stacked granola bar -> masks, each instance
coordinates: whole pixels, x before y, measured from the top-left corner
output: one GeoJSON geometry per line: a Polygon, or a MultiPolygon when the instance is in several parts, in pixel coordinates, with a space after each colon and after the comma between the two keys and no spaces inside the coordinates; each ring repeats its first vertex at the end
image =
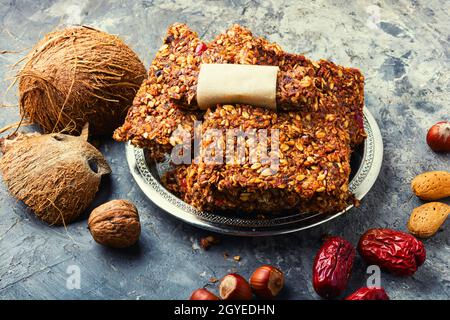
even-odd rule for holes
{"type": "MultiPolygon", "coordinates": [[[[200,130],[203,136],[211,129],[221,130],[226,137],[226,131],[232,129],[246,130],[251,129],[277,130],[279,134],[278,166],[275,171],[268,162],[260,161],[249,161],[248,157],[239,163],[209,163],[204,161],[202,152],[193,164],[181,165],[164,178],[165,185],[188,203],[202,210],[217,210],[238,209],[243,211],[274,212],[289,209],[301,212],[338,212],[354,201],[352,194],[348,191],[351,152],[353,147],[361,143],[365,137],[362,118],[364,78],[358,70],[339,66],[327,61],[314,62],[302,56],[285,53],[277,44],[273,44],[262,38],[254,37],[250,31],[237,24],[205,45],[185,24],[175,24],[169,28],[167,35],[149,70],[149,78],[143,84],[136,97],[123,126],[116,130],[114,138],[120,141],[130,141],[134,145],[148,149],[150,157],[159,160],[177,144],[176,139],[171,138],[174,132],[180,128],[194,135],[194,120],[203,120],[200,130]],[[279,66],[277,86],[277,102],[278,112],[245,105],[220,105],[205,112],[199,111],[196,102],[196,87],[200,63],[223,63],[273,65],[279,66]]],[[[201,150],[206,150],[214,142],[208,139],[201,139],[201,150]]],[[[224,143],[219,148],[226,152],[224,143]]]]}

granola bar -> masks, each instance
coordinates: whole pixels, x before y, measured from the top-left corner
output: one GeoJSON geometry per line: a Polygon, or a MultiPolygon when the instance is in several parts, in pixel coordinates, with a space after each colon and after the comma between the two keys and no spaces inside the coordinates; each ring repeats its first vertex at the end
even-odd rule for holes
{"type": "Polygon", "coordinates": [[[149,157],[159,161],[163,159],[165,153],[170,153],[175,143],[170,139],[175,130],[182,129],[188,132],[193,132],[194,121],[202,119],[202,112],[187,110],[181,107],[164,93],[163,80],[170,72],[186,67],[187,63],[192,64],[198,63],[201,58],[195,55],[196,46],[202,43],[195,32],[181,24],[176,24],[170,27],[162,45],[149,69],[148,79],[143,82],[129,110],[124,124],[114,131],[113,138],[118,141],[129,141],[136,146],[147,149],[149,157]],[[169,44],[171,48],[176,47],[177,56],[173,53],[168,53],[169,44]],[[186,61],[184,57],[190,57],[186,61]],[[183,59],[176,58],[181,56],[183,59]]]}
{"type": "MultiPolygon", "coordinates": [[[[208,163],[204,161],[204,154],[198,159],[198,163],[179,167],[169,174],[164,180],[167,187],[181,196],[183,200],[202,210],[220,210],[237,209],[245,211],[275,212],[288,209],[294,209],[300,212],[336,212],[342,210],[355,200],[348,190],[351,153],[348,130],[339,118],[334,115],[315,112],[300,112],[278,113],[269,110],[247,106],[224,105],[206,113],[202,128],[203,136],[207,136],[207,130],[214,129],[226,130],[237,128],[243,130],[250,128],[271,130],[269,129],[279,129],[279,166],[277,170],[271,169],[270,163],[256,162],[250,163],[247,155],[240,164],[208,163]]],[[[202,150],[207,150],[212,141],[207,139],[202,139],[202,150]]]]}
{"type": "MultiPolygon", "coordinates": [[[[290,111],[292,110],[317,111],[320,105],[318,100],[329,96],[338,101],[336,111],[345,114],[350,124],[352,145],[357,145],[365,139],[365,133],[362,124],[362,110],[364,102],[364,78],[358,69],[346,68],[325,60],[321,60],[317,62],[310,60],[301,55],[296,55],[283,52],[279,45],[271,43],[261,37],[254,37],[248,29],[235,25],[217,37],[207,45],[201,42],[195,41],[196,49],[190,46],[190,50],[180,49],[180,43],[173,35],[187,33],[190,37],[192,33],[185,25],[177,24],[170,28],[160,55],[155,58],[167,62],[166,56],[176,56],[175,63],[166,63],[165,76],[160,82],[162,92],[167,93],[170,98],[180,102],[181,106],[191,109],[196,109],[196,89],[198,76],[201,63],[221,63],[271,65],[279,66],[276,95],[277,105],[280,110],[290,111]],[[185,66],[178,61],[186,61],[185,66]]],[[[186,46],[184,41],[181,45],[186,46]]]]}
{"type": "Polygon", "coordinates": [[[173,135],[176,130],[184,130],[187,132],[193,132],[194,125],[194,121],[201,119],[202,114],[178,108],[170,99],[161,94],[154,96],[150,93],[152,85],[147,79],[142,85],[138,92],[128,113],[125,123],[119,128],[115,130],[113,138],[119,141],[129,141],[136,146],[147,149],[148,157],[162,162],[166,153],[170,153],[173,147],[177,142],[172,139],[173,135]]]}
{"type": "MultiPolygon", "coordinates": [[[[357,70],[341,67],[326,61],[313,62],[300,55],[294,55],[283,52],[279,45],[270,43],[262,38],[254,37],[250,31],[236,24],[207,45],[199,39],[197,34],[183,24],[174,24],[169,28],[163,44],[151,65],[148,78],[142,85],[127,116],[124,125],[115,131],[114,138],[119,141],[130,141],[134,145],[148,149],[155,159],[160,159],[165,152],[170,152],[173,147],[169,140],[171,135],[180,125],[188,130],[192,130],[192,121],[202,117],[202,112],[189,112],[182,109],[197,109],[195,102],[195,90],[200,62],[213,63],[239,63],[269,65],[278,65],[281,71],[279,82],[284,85],[279,86],[278,102],[281,107],[287,109],[292,99],[305,105],[304,109],[314,110],[330,104],[319,102],[318,95],[324,99],[333,99],[338,102],[334,112],[344,113],[350,135],[352,147],[364,141],[365,135],[362,119],[363,91],[363,78],[357,70]],[[334,95],[320,94],[332,91],[334,95]],[[295,83],[292,79],[302,79],[295,83]],[[341,101],[346,102],[343,108],[341,101]]],[[[332,110],[322,110],[322,112],[329,112],[332,110]]]]}

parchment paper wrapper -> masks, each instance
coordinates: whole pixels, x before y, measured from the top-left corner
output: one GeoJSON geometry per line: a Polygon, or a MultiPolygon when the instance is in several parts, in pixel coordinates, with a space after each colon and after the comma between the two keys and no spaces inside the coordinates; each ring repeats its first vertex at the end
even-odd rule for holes
{"type": "Polygon", "coordinates": [[[268,108],[276,111],[276,95],[277,75],[279,68],[275,66],[249,65],[232,64],[201,64],[197,88],[197,103],[201,110],[220,104],[245,104],[268,108]]]}

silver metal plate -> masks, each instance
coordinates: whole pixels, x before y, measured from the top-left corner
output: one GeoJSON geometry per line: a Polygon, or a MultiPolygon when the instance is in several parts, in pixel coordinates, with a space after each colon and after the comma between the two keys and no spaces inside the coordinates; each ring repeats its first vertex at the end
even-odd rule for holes
{"type": "MultiPolygon", "coordinates": [[[[245,236],[262,236],[283,234],[302,230],[316,226],[331,220],[341,215],[353,207],[352,205],[340,212],[331,215],[317,214],[294,214],[279,216],[265,220],[225,216],[217,213],[200,211],[178,198],[164,187],[160,181],[160,177],[170,166],[169,162],[157,163],[146,160],[144,150],[127,143],[126,148],[126,155],[130,170],[135,180],[146,196],[164,211],[194,226],[225,234],[245,236]]],[[[380,171],[383,154],[383,146],[381,134],[378,125],[370,112],[364,107],[364,124],[367,134],[367,138],[363,144],[353,152],[351,166],[352,172],[349,188],[360,201],[367,194],[375,182],[380,171]]]]}

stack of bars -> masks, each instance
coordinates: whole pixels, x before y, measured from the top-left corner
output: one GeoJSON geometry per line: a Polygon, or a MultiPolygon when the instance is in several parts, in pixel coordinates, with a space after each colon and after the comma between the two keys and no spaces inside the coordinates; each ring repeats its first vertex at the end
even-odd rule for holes
{"type": "MultiPolygon", "coordinates": [[[[228,129],[244,131],[248,129],[264,129],[270,132],[275,129],[279,131],[278,166],[275,171],[269,162],[249,162],[248,155],[238,163],[213,163],[203,160],[202,151],[193,163],[179,165],[162,179],[167,188],[174,192],[186,202],[201,210],[219,211],[238,210],[244,212],[269,213],[283,212],[287,210],[300,212],[331,213],[340,211],[356,201],[349,191],[350,159],[352,150],[366,138],[363,124],[364,78],[359,70],[339,66],[326,60],[312,61],[303,56],[286,53],[277,45],[262,38],[254,37],[250,31],[238,25],[232,27],[209,43],[204,43],[184,23],[171,26],[149,70],[149,77],[142,85],[123,125],[115,131],[114,138],[119,141],[130,141],[133,145],[147,149],[149,157],[159,161],[176,146],[178,140],[173,138],[173,134],[178,128],[194,136],[194,124],[196,120],[202,121],[199,131],[205,136],[210,128],[222,131],[225,138],[228,129]],[[270,65],[279,66],[276,93],[277,111],[246,105],[218,105],[205,111],[199,110],[196,101],[196,87],[201,63],[220,63],[270,65]]],[[[214,141],[202,138],[200,150],[207,150],[214,141]]],[[[217,144],[225,149],[225,142],[217,144]]],[[[269,136],[268,145],[272,142],[269,136]]]]}

